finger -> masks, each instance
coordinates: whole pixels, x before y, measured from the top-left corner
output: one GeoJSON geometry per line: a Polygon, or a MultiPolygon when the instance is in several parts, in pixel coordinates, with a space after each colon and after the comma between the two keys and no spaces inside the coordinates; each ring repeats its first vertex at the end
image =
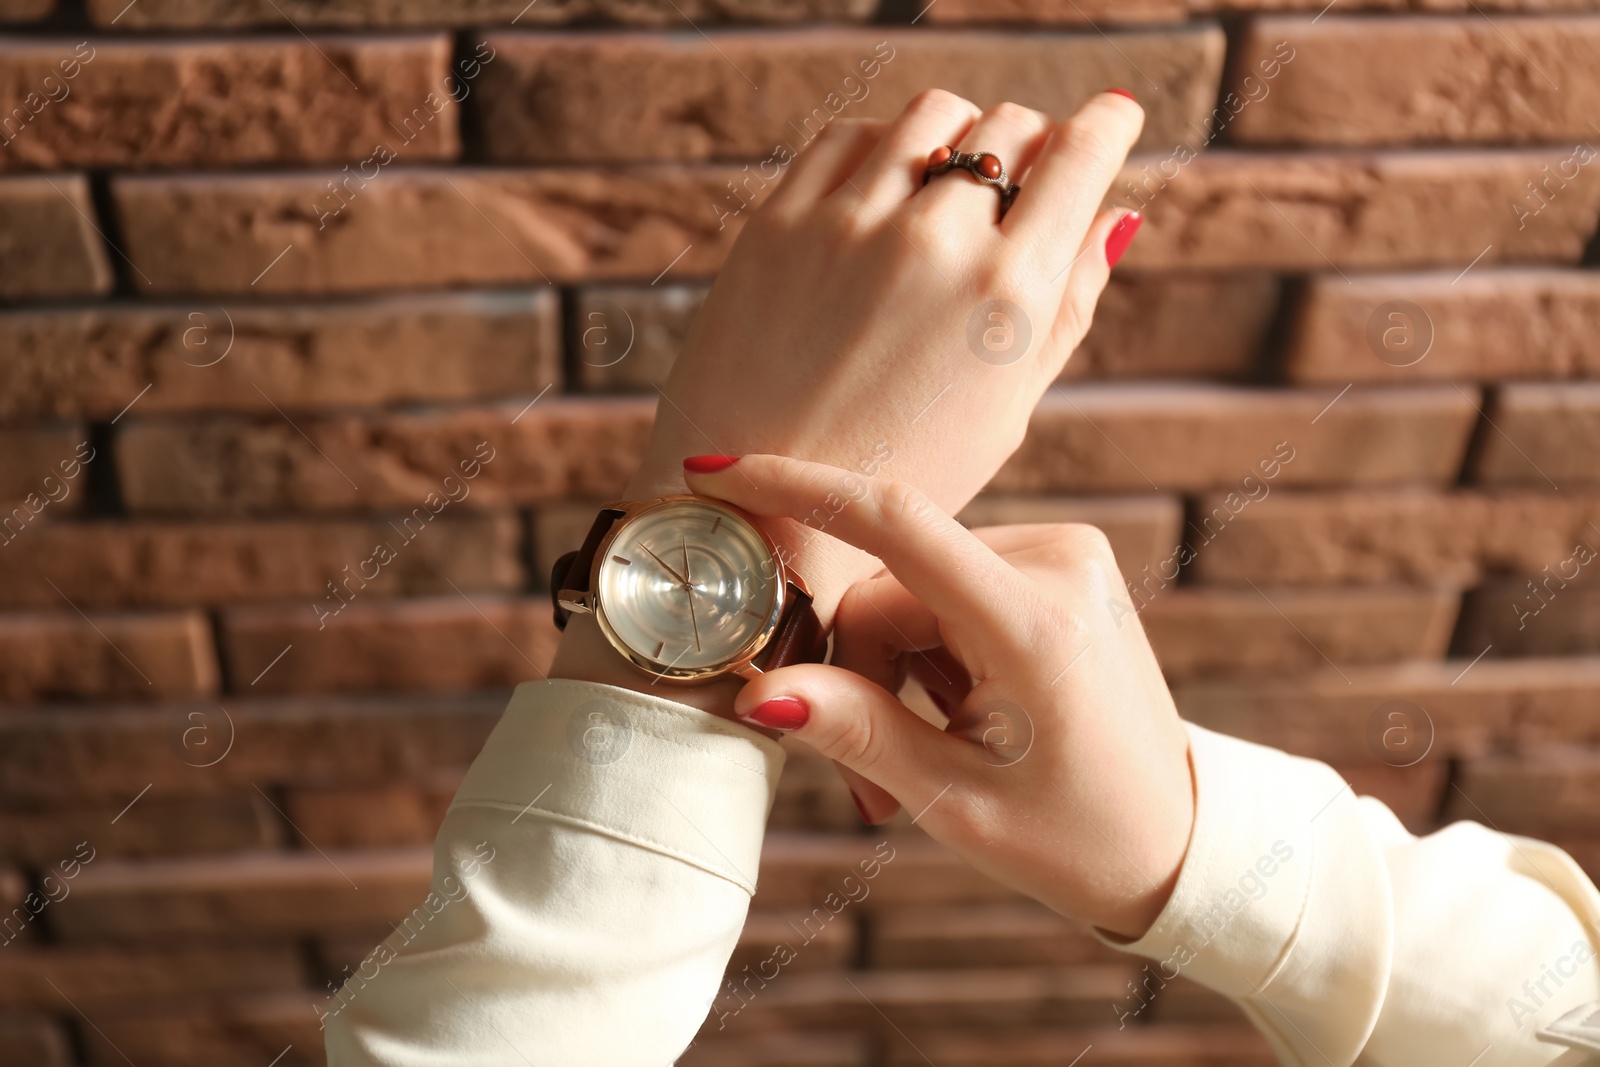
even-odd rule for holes
{"type": "Polygon", "coordinates": [[[1112,268],[1107,257],[1107,243],[1118,226],[1136,228],[1141,223],[1138,214],[1113,209],[1100,213],[1085,238],[1080,253],[1071,266],[1055,319],[1051,327],[1050,343],[1044,346],[1043,358],[1047,361],[1046,370],[1052,379],[1060,374],[1073,353],[1089,332],[1100,297],[1108,284],[1112,268]]]}
{"type": "Polygon", "coordinates": [[[908,657],[911,675],[921,686],[936,708],[948,719],[966,699],[973,687],[973,680],[960,660],[944,647],[924,651],[908,657]]]}
{"type": "Polygon", "coordinates": [[[840,191],[841,195],[854,191],[885,213],[921,188],[929,152],[937,146],[957,144],[983,112],[975,104],[945,90],[931,89],[918,94],[893,122],[854,176],[840,191]]]}
{"type": "Polygon", "coordinates": [[[1110,91],[1097,94],[1066,122],[1053,126],[1001,227],[1006,234],[1030,238],[1043,253],[1079,248],[1105,197],[1143,128],[1144,110],[1129,97],[1110,91]]]}
{"type": "Polygon", "coordinates": [[[782,213],[792,213],[806,209],[834,191],[856,170],[882,137],[889,124],[883,120],[836,119],[790,164],[788,173],[769,199],[769,209],[782,213]]]}
{"type": "MultiPolygon", "coordinates": [[[[1014,103],[1006,102],[986,111],[972,126],[956,147],[964,153],[987,153],[999,159],[1005,176],[1014,181],[1025,172],[1041,149],[1052,124],[1049,116],[1014,103]]],[[[982,207],[994,212],[984,217],[992,221],[998,219],[997,192],[965,172],[951,171],[932,180],[919,196],[924,197],[935,210],[965,215],[982,207]]]]}
{"type": "Polygon", "coordinates": [[[876,785],[907,807],[922,808],[953,780],[970,772],[972,756],[970,744],[924,721],[889,692],[848,671],[828,665],[805,664],[763,673],[745,685],[735,697],[734,713],[750,725],[783,730],[876,785]]]}
{"type": "MultiPolygon", "coordinates": [[[[880,478],[867,480],[838,468],[776,456],[750,455],[715,473],[685,472],[690,490],[724,499],[759,516],[797,519],[827,516],[827,534],[877,557],[935,616],[971,635],[974,651],[1002,655],[1025,641],[1033,623],[1030,613],[1037,603],[1031,591],[1002,559],[912,485],[880,478]]],[[[983,664],[972,662],[973,673],[984,674],[983,664]]]]}
{"type": "Polygon", "coordinates": [[[893,691],[892,682],[902,655],[941,646],[944,640],[937,617],[893,576],[887,575],[855,584],[844,595],[834,616],[834,664],[862,675],[893,691]]]}
{"type": "Polygon", "coordinates": [[[900,809],[900,802],[889,792],[858,773],[835,761],[834,765],[840,777],[851,793],[862,820],[869,825],[876,825],[891,820],[900,809]]]}

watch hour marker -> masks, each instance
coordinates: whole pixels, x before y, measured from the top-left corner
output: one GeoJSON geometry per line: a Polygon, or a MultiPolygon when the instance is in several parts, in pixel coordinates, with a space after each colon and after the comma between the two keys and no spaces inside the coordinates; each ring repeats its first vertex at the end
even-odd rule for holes
{"type": "Polygon", "coordinates": [[[611,560],[623,565],[631,565],[632,561],[619,555],[613,555],[611,560]]]}
{"type": "Polygon", "coordinates": [[[711,529],[710,533],[715,534],[720,526],[720,525],[723,520],[723,516],[718,516],[715,521],[711,529]]]}
{"type": "Polygon", "coordinates": [[[744,609],[742,613],[756,619],[761,620],[766,617],[749,609],[744,609]]]}
{"type": "Polygon", "coordinates": [[[664,651],[665,646],[665,642],[661,641],[658,645],[657,649],[655,650],[654,657],[659,660],[664,651]]]}

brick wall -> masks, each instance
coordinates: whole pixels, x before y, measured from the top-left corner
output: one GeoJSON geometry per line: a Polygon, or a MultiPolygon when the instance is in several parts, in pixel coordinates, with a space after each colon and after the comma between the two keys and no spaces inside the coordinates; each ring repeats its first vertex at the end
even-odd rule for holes
{"type": "MultiPolygon", "coordinates": [[[[422,892],[436,823],[512,686],[535,675],[554,647],[542,578],[640,453],[659,381],[742,219],[748,167],[835,114],[886,116],[925,85],[1064,112],[1107,85],[1135,91],[1150,121],[1114,199],[1148,217],[1082,349],[972,521],[1089,520],[1107,529],[1188,717],[1331,762],[1419,831],[1459,817],[1557,840],[1600,875],[1600,340],[1600,278],[1591,249],[1600,207],[1600,1],[1168,0],[860,0],[0,0],[0,610],[0,903],[14,916],[0,951],[0,1064],[320,1064],[315,1003],[422,892]],[[872,55],[893,54],[872,79],[846,78],[872,55]]],[[[752,919],[734,969],[760,961],[887,834],[898,851],[872,890],[751,1002],[723,1001],[685,1062],[701,1065],[1064,1064],[1092,1044],[1091,1064],[1266,1064],[1265,1046],[1216,998],[1174,982],[1120,1028],[1138,964],[965,868],[913,827],[864,831],[831,769],[799,753],[783,781],[752,919]]]]}

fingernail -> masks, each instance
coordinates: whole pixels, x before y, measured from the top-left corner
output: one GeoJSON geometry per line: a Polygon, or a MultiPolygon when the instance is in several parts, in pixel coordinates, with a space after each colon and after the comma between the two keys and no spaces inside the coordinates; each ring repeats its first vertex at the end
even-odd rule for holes
{"type": "Polygon", "coordinates": [[[868,814],[859,796],[851,789],[850,794],[857,811],[864,823],[872,826],[873,822],[868,814]]]}
{"type": "Polygon", "coordinates": [[[809,716],[809,709],[803,701],[794,697],[783,696],[768,699],[742,717],[768,728],[780,730],[793,730],[805,725],[809,716]]]}
{"type": "Polygon", "coordinates": [[[1133,93],[1123,88],[1108,88],[1105,92],[1116,94],[1124,97],[1137,103],[1137,99],[1133,93]]]}
{"type": "Polygon", "coordinates": [[[732,466],[739,457],[735,456],[715,455],[703,455],[684,458],[683,465],[685,470],[693,473],[708,474],[720,472],[732,466]]]}
{"type": "Polygon", "coordinates": [[[1142,225],[1142,215],[1136,211],[1123,216],[1114,227],[1107,239],[1105,246],[1106,259],[1109,266],[1115,267],[1127,250],[1142,225]]]}

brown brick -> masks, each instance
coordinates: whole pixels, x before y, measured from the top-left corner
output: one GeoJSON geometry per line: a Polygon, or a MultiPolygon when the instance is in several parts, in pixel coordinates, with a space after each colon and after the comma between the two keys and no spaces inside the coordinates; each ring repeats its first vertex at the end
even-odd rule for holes
{"type": "Polygon", "coordinates": [[[1113,203],[1145,211],[1146,221],[1123,262],[1129,268],[1217,269],[1254,268],[1320,272],[1330,268],[1391,268],[1452,265],[1459,271],[1481,255],[1479,263],[1578,262],[1600,215],[1600,167],[1590,166],[1525,227],[1508,207],[1551,159],[1549,149],[1488,151],[1251,153],[1207,151],[1186,165],[1172,152],[1135,159],[1111,192],[1113,203]]]}
{"type": "MultiPolygon", "coordinates": [[[[1596,693],[1600,691],[1600,658],[1484,660],[1472,665],[1469,658],[1443,663],[1327,670],[1295,679],[1190,682],[1176,687],[1174,695],[1184,717],[1209,728],[1313,758],[1336,762],[1382,762],[1367,744],[1368,719],[1387,702],[1401,700],[1422,708],[1432,723],[1434,738],[1427,760],[1480,755],[1498,748],[1557,742],[1593,744],[1600,736],[1600,723],[1592,713],[1596,693]]],[[[1417,726],[1419,740],[1426,734],[1426,726],[1417,726]]]]}
{"type": "Polygon", "coordinates": [[[1249,21],[1233,56],[1240,70],[1277,71],[1277,78],[1261,82],[1268,94],[1244,105],[1227,129],[1238,143],[1361,146],[1417,143],[1565,143],[1565,148],[1545,150],[1552,166],[1572,155],[1573,144],[1594,138],[1588,120],[1600,107],[1600,89],[1589,75],[1600,40],[1600,17],[1501,17],[1491,21],[1470,10],[1459,17],[1350,16],[1315,20],[1295,17],[1262,18],[1249,21]],[[1275,58],[1293,57],[1279,67],[1268,66],[1275,58]]]}
{"type": "Polygon", "coordinates": [[[708,1019],[699,1036],[676,1062],[679,1067],[868,1067],[878,1062],[872,1054],[873,1041],[863,1034],[781,1033],[734,1038],[723,1037],[716,1028],[714,1019],[708,1019]]]}
{"type": "Polygon", "coordinates": [[[93,1067],[125,1067],[128,1062],[176,1067],[211,1067],[225,1063],[271,1064],[274,1057],[280,1057],[274,1067],[324,1067],[323,1036],[317,1012],[327,1002],[327,995],[309,991],[282,992],[202,999],[186,998],[130,1007],[116,1013],[97,1013],[84,1041],[93,1067]]]}
{"type": "Polygon", "coordinates": [[[1357,796],[1372,796],[1387,805],[1408,829],[1417,834],[1425,834],[1437,828],[1442,799],[1449,787],[1450,767],[1445,760],[1425,759],[1411,766],[1396,767],[1370,759],[1355,761],[1333,761],[1331,765],[1351,786],[1357,796]]]}
{"type": "Polygon", "coordinates": [[[317,208],[334,171],[251,175],[121,176],[110,185],[123,225],[126,251],[146,272],[156,293],[313,293],[476,285],[531,285],[567,281],[706,276],[721,264],[741,221],[720,225],[715,206],[734,168],[658,166],[605,171],[552,168],[535,170],[391,169],[361,189],[332,224],[319,228],[317,208]]]}
{"type": "Polygon", "coordinates": [[[7,1058],[1,1062],[18,1067],[67,1067],[75,1062],[67,1036],[57,1020],[40,1015],[22,1015],[0,1014],[0,1048],[7,1058]]]}
{"type": "MultiPolygon", "coordinates": [[[[1096,308],[1094,325],[1067,366],[1066,379],[1216,378],[1237,379],[1249,374],[1277,305],[1278,280],[1266,275],[1119,274],[1114,276],[1096,308]]],[[[704,287],[597,287],[579,291],[574,321],[578,385],[591,392],[648,392],[665,380],[705,295],[704,287]]]]}
{"type": "Polygon", "coordinates": [[[451,584],[466,592],[515,590],[524,586],[519,519],[507,512],[444,514],[408,542],[382,517],[296,521],[208,522],[137,520],[44,523],[7,543],[0,536],[0,608],[64,607],[63,594],[81,607],[168,607],[288,598],[317,601],[328,593],[327,583],[356,571],[380,543],[397,546],[395,557],[361,593],[373,597],[452,593],[451,584]]]}
{"type": "Polygon", "coordinates": [[[1554,488],[1565,485],[1600,482],[1600,382],[1512,383],[1498,388],[1487,416],[1493,421],[1474,464],[1474,480],[1482,484],[1554,488]]]}
{"type": "Polygon", "coordinates": [[[65,610],[61,613],[0,614],[0,695],[13,702],[80,698],[189,699],[216,693],[219,682],[209,623],[201,613],[83,616],[65,610]]]}
{"type": "Polygon", "coordinates": [[[869,961],[873,968],[945,968],[1059,966],[1124,961],[1128,958],[1099,943],[1086,925],[1069,920],[1031,901],[1025,903],[982,906],[911,907],[887,911],[877,916],[870,929],[869,961]]]}
{"type": "Polygon", "coordinates": [[[576,298],[572,328],[576,357],[576,385],[592,392],[648,392],[665,381],[708,290],[705,286],[653,286],[649,287],[591,287],[580,290],[576,298]]]}
{"type": "Polygon", "coordinates": [[[1108,537],[1120,568],[1131,578],[1148,565],[1153,568],[1170,555],[1182,536],[1183,502],[1174,496],[1074,497],[1037,497],[984,494],[980,495],[957,517],[969,527],[1049,523],[1082,523],[1098,527],[1108,537]]]}
{"type": "Polygon", "coordinates": [[[121,810],[131,798],[96,806],[80,804],[0,808],[0,858],[10,858],[34,866],[52,866],[73,855],[77,845],[88,840],[98,856],[137,857],[225,852],[275,847],[284,843],[282,820],[259,792],[210,797],[201,803],[190,797],[176,798],[145,795],[121,810]]]}
{"type": "Polygon", "coordinates": [[[448,36],[309,38],[287,35],[229,40],[97,40],[82,45],[70,39],[9,39],[0,49],[0,114],[32,113],[31,91],[44,103],[26,126],[4,128],[10,140],[0,148],[0,167],[51,169],[70,167],[161,167],[289,162],[309,163],[375,160],[365,166],[377,173],[377,145],[388,145],[399,163],[455,158],[459,151],[458,110],[445,86],[452,48],[448,36]],[[47,77],[71,93],[58,104],[44,95],[47,77]]]}
{"type": "MultiPolygon", "coordinates": [[[[1522,11],[1545,13],[1556,11],[1587,11],[1596,9],[1595,0],[1473,0],[1346,0],[1340,6],[1340,12],[1362,10],[1401,12],[1409,11],[1422,12],[1522,11]]],[[[1197,14],[1224,12],[1307,12],[1315,14],[1326,8],[1326,0],[1190,0],[1190,10],[1197,14]]]]}
{"type": "Polygon", "coordinates": [[[1068,380],[1173,378],[1240,379],[1250,375],[1278,305],[1279,280],[1264,274],[1156,274],[1119,272],[1112,277],[1095,310],[1093,326],[1068,363],[1063,377],[1068,380]]]}
{"type": "Polygon", "coordinates": [[[332,786],[291,790],[283,803],[290,821],[307,838],[326,848],[391,848],[432,843],[462,777],[465,768],[440,768],[414,780],[370,786],[332,786]]]}
{"type": "Polygon", "coordinates": [[[88,426],[75,422],[38,426],[0,427],[0,504],[5,508],[0,517],[0,545],[7,547],[42,520],[80,510],[85,494],[86,479],[82,461],[106,460],[89,442],[88,426]]]}
{"type": "Polygon", "coordinates": [[[1147,603],[1139,615],[1166,676],[1172,679],[1231,673],[1239,675],[1282,674],[1321,669],[1331,663],[1340,667],[1411,660],[1442,659],[1449,644],[1459,600],[1455,592],[1399,587],[1316,590],[1277,589],[1160,589],[1152,584],[1148,601],[1139,596],[1133,603],[1147,603]]]}
{"type": "Polygon", "coordinates": [[[297,947],[288,946],[220,949],[200,946],[155,949],[92,947],[51,947],[0,952],[0,1006],[61,1010],[63,995],[81,1007],[139,1000],[149,997],[186,996],[290,988],[304,984],[305,976],[297,947]]]}
{"type": "MultiPolygon", "coordinates": [[[[1183,22],[1187,17],[1188,5],[1182,0],[1089,0],[1081,4],[1073,0],[940,0],[922,9],[922,20],[934,24],[992,23],[996,24],[1097,26],[1159,22],[1183,22]]],[[[1146,84],[1136,77],[1128,79],[1128,84],[1136,87],[1146,84]]]]}
{"type": "Polygon", "coordinates": [[[542,289],[529,292],[424,294],[323,304],[224,308],[199,304],[149,307],[127,304],[0,313],[0,345],[10,356],[0,370],[0,419],[34,419],[51,416],[114,417],[139,393],[138,414],[203,410],[259,413],[534,395],[560,382],[559,307],[554,291],[542,289]]]}
{"type": "Polygon", "coordinates": [[[573,495],[602,496],[619,493],[642,455],[655,404],[645,399],[545,399],[532,408],[523,402],[435,411],[342,414],[286,420],[197,419],[130,423],[121,435],[119,459],[124,499],[130,510],[221,515],[302,510],[377,509],[427,510],[426,501],[469,490],[459,503],[442,505],[439,513],[539,501],[573,495]],[[462,482],[458,465],[485,455],[474,480],[462,482]],[[457,488],[440,487],[449,475],[457,488]]]}
{"type": "Polygon", "coordinates": [[[431,848],[390,851],[247,853],[232,856],[134,861],[99,859],[81,870],[72,894],[51,907],[53,927],[63,941],[74,943],[105,941],[213,944],[224,938],[242,941],[379,928],[402,917],[426,895],[431,872],[431,848]]]}
{"type": "Polygon", "coordinates": [[[1460,625],[1455,647],[1475,652],[1492,645],[1489,656],[1545,656],[1600,654],[1600,566],[1594,565],[1600,551],[1600,537],[1592,533],[1583,540],[1583,551],[1569,550],[1564,558],[1552,561],[1537,576],[1495,578],[1466,594],[1460,625]],[[1580,566],[1579,559],[1591,561],[1580,566]]]}
{"type": "Polygon", "coordinates": [[[0,298],[14,300],[49,297],[102,295],[111,290],[113,277],[104,242],[96,227],[88,182],[82,174],[0,178],[0,298]]]}
{"type": "Polygon", "coordinates": [[[1487,271],[1479,267],[1463,276],[1456,272],[1354,276],[1348,279],[1321,273],[1308,280],[1294,317],[1284,371],[1292,381],[1340,383],[1368,380],[1559,379],[1600,376],[1600,353],[1592,342],[1593,324],[1600,319],[1600,275],[1589,271],[1528,269],[1487,271]]]}
{"type": "Polygon", "coordinates": [[[230,700],[224,709],[213,702],[167,708],[23,709],[0,716],[0,796],[9,802],[103,803],[107,822],[149,785],[152,792],[139,803],[162,796],[248,792],[276,783],[292,786],[350,786],[422,779],[439,768],[463,767],[473,761],[507,703],[504,693],[466,696],[345,699],[302,697],[284,701],[230,700]]]}
{"type": "Polygon", "coordinates": [[[980,1026],[971,1030],[917,1030],[908,1035],[909,1041],[889,1042],[887,1067],[913,1067],[933,1061],[941,1067],[985,1067],[1000,1062],[1012,1067],[1059,1067],[1092,1048],[1093,1063],[1118,1067],[1274,1067],[1278,1063],[1264,1037],[1243,1023],[1236,1011],[1228,1019],[1232,1025],[1139,1027],[1130,1023],[1127,1028],[994,1030],[980,1026]]]}
{"type": "Polygon", "coordinates": [[[788,758],[777,786],[773,807],[768,820],[769,830],[835,830],[858,831],[863,824],[847,787],[842,780],[833,761],[820,756],[807,746],[797,742],[785,743],[788,758]]]}
{"type": "Polygon", "coordinates": [[[1594,813],[1600,803],[1600,753],[1596,749],[1560,746],[1515,753],[1489,754],[1463,763],[1458,781],[1447,797],[1447,817],[1486,823],[1508,833],[1527,835],[1543,839],[1594,835],[1594,813]]]}
{"type": "MultiPolygon", "coordinates": [[[[332,593],[304,603],[239,607],[223,613],[221,649],[238,687],[248,677],[253,690],[262,694],[383,691],[412,692],[506,689],[544,676],[559,639],[548,598],[508,599],[492,595],[469,598],[464,595],[418,600],[343,601],[332,593]]],[[[360,596],[348,584],[339,591],[346,597],[360,596]]]]}
{"type": "Polygon", "coordinates": [[[932,1028],[1002,1031],[1030,1026],[1099,1024],[1109,1015],[1108,1004],[1125,994],[1125,984],[1138,969],[1130,957],[1124,962],[1067,968],[987,969],[928,971],[870,971],[783,975],[742,1005],[732,993],[712,1005],[712,1018],[727,1022],[731,1034],[838,1026],[873,1030],[886,1039],[897,1039],[896,1027],[903,1033],[932,1028]]]}
{"type": "Polygon", "coordinates": [[[50,14],[55,9],[55,0],[0,0],[0,22],[11,23],[39,20],[50,14]]]}
{"type": "Polygon", "coordinates": [[[1334,390],[1271,390],[1192,384],[1078,386],[1050,391],[1032,415],[1027,439],[990,485],[998,491],[1196,490],[1229,486],[1243,500],[1245,493],[1268,494],[1282,487],[1327,484],[1454,483],[1477,413],[1472,392],[1445,386],[1355,390],[1336,400],[1334,390]]]}
{"type": "Polygon", "coordinates": [[[725,971],[728,978],[736,983],[750,974],[770,973],[775,956],[793,955],[782,967],[784,974],[849,968],[857,950],[857,924],[847,916],[820,926],[810,912],[801,911],[790,913],[753,912],[749,915],[736,948],[725,971]],[[788,947],[789,953],[778,954],[779,945],[788,947]],[[808,918],[813,924],[809,929],[805,924],[808,918]]]}
{"type": "MultiPolygon", "coordinates": [[[[1149,94],[1143,144],[1163,147],[1212,106],[1226,44],[1219,28],[1199,26],[1115,36],[1014,34],[873,28],[751,32],[702,38],[647,35],[494,33],[485,38],[499,58],[483,72],[483,93],[479,97],[489,158],[503,162],[595,162],[659,158],[772,160],[750,172],[757,183],[772,180],[793,155],[803,150],[837,116],[891,119],[915,94],[935,84],[988,108],[1009,99],[1064,118],[1105,87],[1147,77],[1161,88],[1149,94]]],[[[741,201],[726,190],[718,202],[731,213],[741,201]]]]}
{"type": "MultiPolygon", "coordinates": [[[[1281,493],[1240,511],[1228,524],[1200,532],[1190,527],[1194,576],[1206,583],[1243,585],[1248,581],[1295,585],[1410,583],[1472,585],[1488,571],[1535,574],[1570,557],[1576,543],[1596,536],[1588,524],[1600,525],[1600,494],[1515,491],[1442,493],[1402,489],[1390,492],[1281,493]]],[[[1225,504],[1221,497],[1202,497],[1198,505],[1202,516],[1225,504]]]]}
{"type": "Polygon", "coordinates": [[[1021,895],[980,874],[949,850],[915,830],[889,838],[881,835],[854,837],[832,835],[788,833],[769,834],[765,842],[755,908],[775,911],[808,910],[821,905],[831,892],[842,894],[843,878],[853,876],[868,888],[868,894],[850,906],[868,912],[914,904],[1011,903],[1023,899],[1021,895]],[[876,859],[879,850],[890,859],[879,861],[876,878],[862,882],[862,863],[876,859]]]}
{"type": "MultiPolygon", "coordinates": [[[[280,27],[286,19],[299,26],[354,28],[385,26],[480,26],[513,22],[522,27],[598,21],[681,29],[685,18],[697,24],[724,21],[774,22],[866,20],[876,11],[874,0],[558,0],[529,6],[525,0],[481,0],[465,5],[444,0],[398,0],[380,5],[355,0],[143,0],[130,11],[116,0],[87,0],[91,18],[102,27],[115,23],[118,29],[163,28],[280,27]]],[[[471,67],[462,70],[470,85],[471,67]]]]}

